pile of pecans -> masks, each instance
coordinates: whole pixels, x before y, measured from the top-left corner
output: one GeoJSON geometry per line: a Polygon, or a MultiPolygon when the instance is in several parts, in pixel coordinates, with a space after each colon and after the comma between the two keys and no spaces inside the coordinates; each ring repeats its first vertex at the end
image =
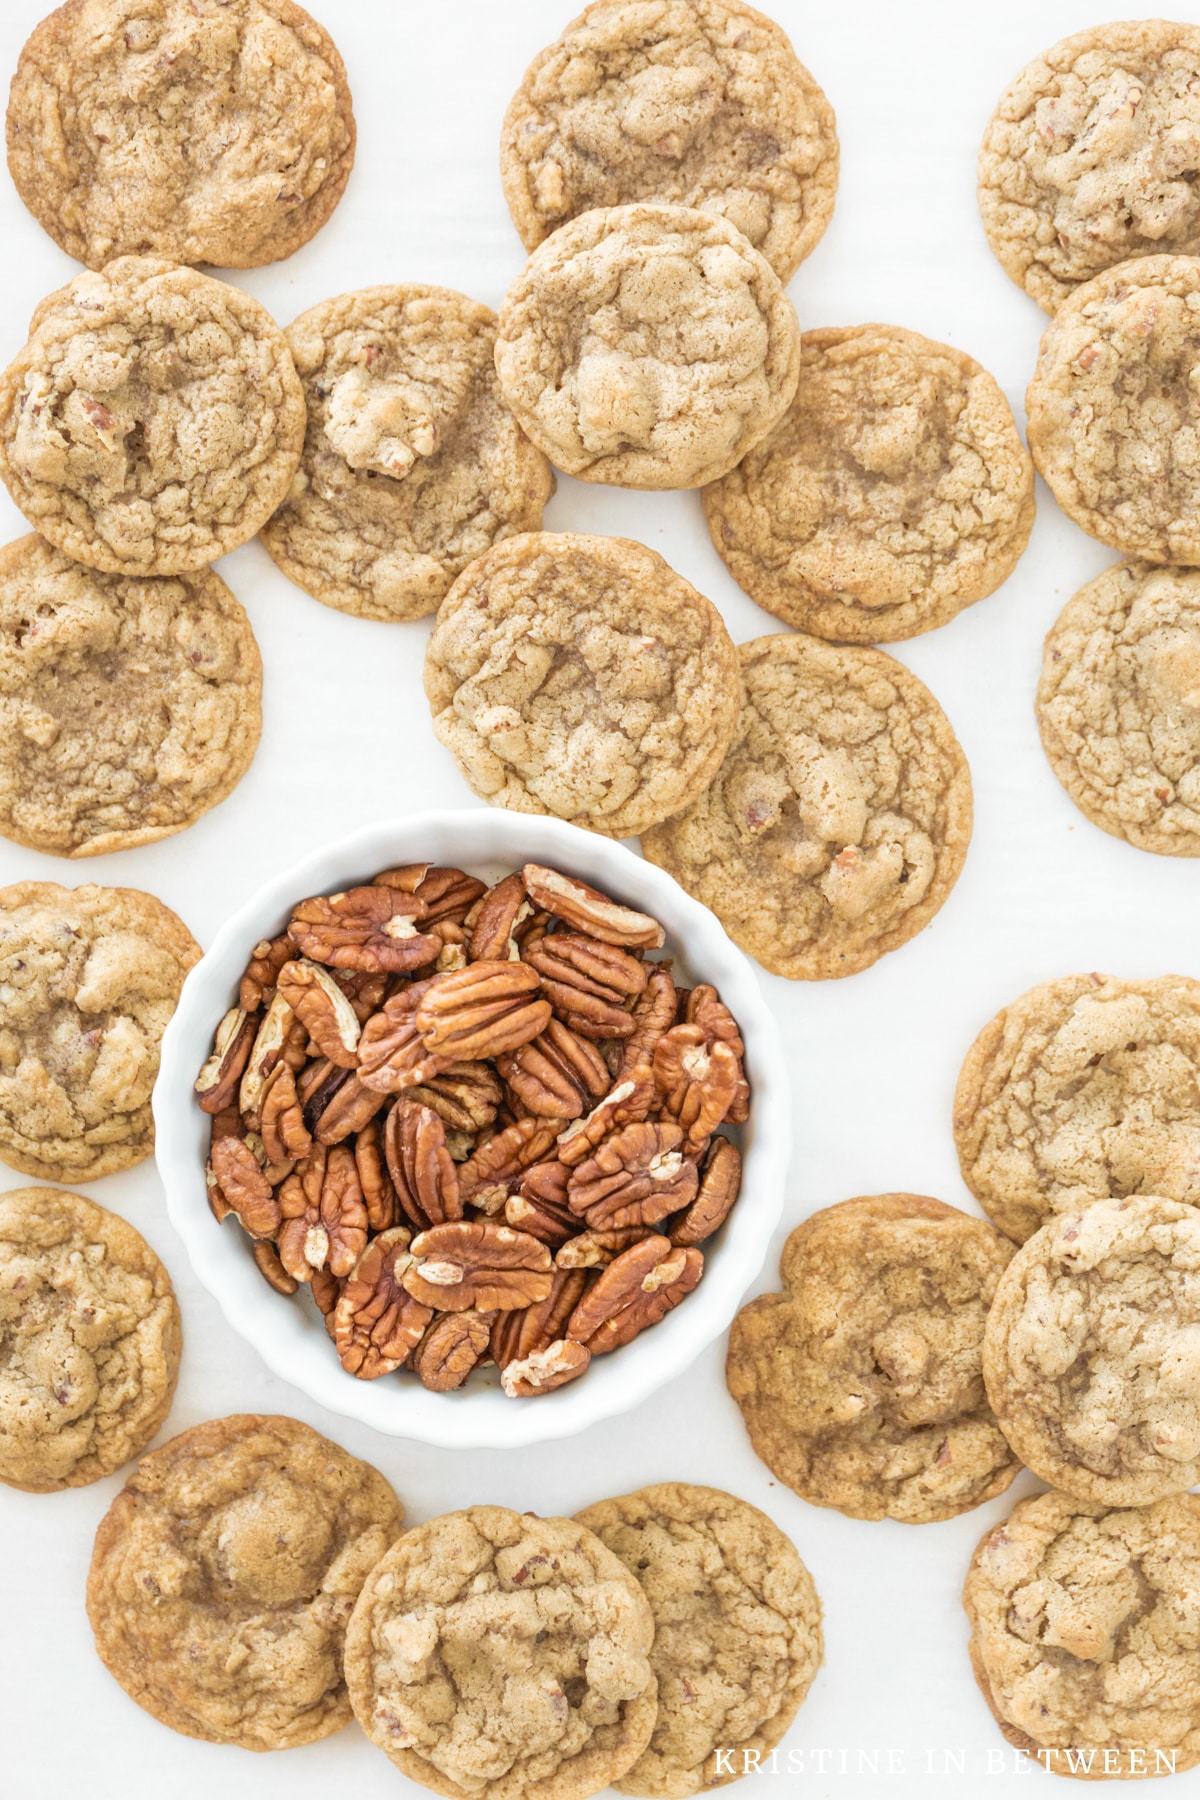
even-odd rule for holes
{"type": "Polygon", "coordinates": [[[258,944],[195,1087],[212,1122],[207,1191],[218,1222],[233,1213],[253,1240],[255,1262],[271,1286],[287,1296],[308,1284],[346,1371],[369,1380],[406,1366],[437,1392],[460,1387],[479,1364],[493,1360],[510,1397],[545,1394],[584,1373],[592,1356],[622,1346],[659,1320],[698,1284],[704,1268],[700,1246],[725,1220],[741,1188],[740,1152],[716,1127],[748,1117],[740,1028],[712,986],[677,989],[669,961],[646,960],[666,938],[658,922],[553,869],[529,863],[491,887],[458,869],[418,864],[383,871],[369,884],[299,903],[283,936],[258,944]]]}

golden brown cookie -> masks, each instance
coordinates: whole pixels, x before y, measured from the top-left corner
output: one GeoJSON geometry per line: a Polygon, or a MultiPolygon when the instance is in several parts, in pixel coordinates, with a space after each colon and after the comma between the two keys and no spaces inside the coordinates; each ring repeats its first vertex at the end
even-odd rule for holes
{"type": "Polygon", "coordinates": [[[1200,1496],[1183,1494],[1137,1509],[1108,1509],[1051,1492],[1022,1500],[1006,1520],[987,1533],[975,1552],[962,1595],[971,1627],[970,1655],[976,1678],[1005,1738],[1056,1774],[1095,1778],[1182,1773],[1200,1761],[1200,1496]]]}
{"type": "Polygon", "coordinates": [[[89,1180],[133,1166],[152,1153],[154,1138],[150,1098],[158,1069],[160,1041],[186,975],[202,953],[182,921],[156,898],[138,890],[85,885],[72,890],[50,883],[27,882],[0,889],[0,1160],[23,1173],[50,1180],[89,1180]]]}
{"type": "Polygon", "coordinates": [[[1039,984],[998,1013],[981,1032],[962,1067],[954,1100],[954,1130],[963,1179],[999,1228],[1021,1243],[1056,1214],[1079,1209],[1098,1199],[1149,1192],[1200,1207],[1200,982],[1180,975],[1132,981],[1090,972],[1039,984]]]}
{"type": "Polygon", "coordinates": [[[129,1223],[76,1194],[48,1188],[27,1188],[0,1194],[0,1483],[39,1493],[86,1485],[111,1474],[146,1448],[165,1420],[176,1388],[181,1348],[180,1316],[168,1273],[152,1249],[129,1223]]]}
{"type": "Polygon", "coordinates": [[[427,650],[424,681],[436,735],[454,756],[473,791],[493,804],[518,811],[556,816],[616,838],[640,832],[694,800],[718,769],[737,723],[739,692],[736,653],[718,611],[650,549],[631,540],[578,534],[536,533],[504,541],[467,568],[443,601],[427,650]]]}
{"type": "Polygon", "coordinates": [[[290,493],[260,535],[283,572],[323,603],[362,618],[413,620],[433,610],[464,567],[499,539],[538,529],[555,481],[546,458],[528,440],[501,399],[494,363],[496,317],[488,308],[449,289],[414,285],[373,288],[327,301],[300,316],[287,337],[304,383],[309,418],[304,453],[290,493]]]}
{"type": "Polygon", "coordinates": [[[495,356],[503,397],[530,438],[558,467],[583,480],[642,489],[693,488],[721,477],[773,428],[795,393],[800,363],[799,327],[790,301],[767,261],[726,221],[693,209],[641,204],[590,211],[556,231],[534,254],[507,294],[500,316],[495,356]]]}
{"type": "Polygon", "coordinates": [[[248,269],[286,257],[315,235],[340,200],[354,160],[355,126],[344,64],[325,30],[291,0],[67,0],[37,26],[22,50],[7,109],[8,161],[15,185],[30,212],[68,254],[97,269],[116,256],[149,253],[182,262],[248,269]]]}
{"type": "Polygon", "coordinates": [[[985,1317],[1013,1248],[989,1225],[934,1199],[907,1193],[852,1199],[817,1212],[790,1233],[780,1262],[785,1292],[762,1295],[740,1310],[731,1329],[726,1374],[729,1391],[740,1406],[755,1450],[776,1476],[807,1500],[864,1519],[892,1518],[916,1524],[949,1518],[991,1499],[1009,1485],[1021,1466],[1008,1447],[984,1394],[981,1360],[985,1317]]]}
{"type": "Polygon", "coordinates": [[[365,1578],[402,1530],[403,1510],[383,1475],[297,1420],[278,1416],[239,1415],[195,1426],[144,1458],[114,1501],[97,1532],[87,1589],[88,1613],[101,1660],[130,1697],[160,1722],[188,1737],[261,1751],[288,1749],[326,1737],[350,1722],[351,1710],[341,1663],[347,1621],[365,1578]]]}
{"type": "Polygon", "coordinates": [[[1019,1249],[1001,1278],[985,1329],[983,1363],[988,1398],[1013,1449],[1042,1479],[1076,1498],[1102,1505],[1140,1507],[1200,1482],[1200,1209],[1155,1196],[1101,1200],[1053,1218],[1019,1249]]]}
{"type": "Polygon", "coordinates": [[[1200,197],[1194,185],[1200,150],[1200,31],[1194,25],[1148,19],[1102,24],[1064,39],[1029,64],[1003,94],[985,135],[978,164],[979,201],[989,242],[1008,275],[1051,314],[1078,285],[1127,259],[1163,251],[1200,253],[1200,197]]]}
{"type": "Polygon", "coordinates": [[[1053,770],[1081,811],[1098,827],[1144,850],[1166,855],[1200,856],[1200,572],[1125,562],[1105,571],[1071,598],[1046,638],[1036,710],[1042,741],[1053,770]]]}
{"type": "Polygon", "coordinates": [[[655,1622],[639,1583],[593,1533],[572,1521],[517,1513],[500,1506],[477,1506],[433,1519],[407,1533],[369,1574],[346,1634],[346,1676],[357,1722],[405,1776],[455,1800],[585,1800],[627,1772],[647,1746],[656,1715],[655,1680],[649,1657],[655,1622]]]}
{"type": "Polygon", "coordinates": [[[211,569],[176,578],[135,579],[104,574],[72,561],[34,534],[0,549],[0,833],[32,848],[63,856],[85,857],[144,845],[188,827],[231,793],[253,760],[261,732],[262,662],[248,617],[232,593],[211,569]]]}
{"type": "Polygon", "coordinates": [[[1200,389],[1195,381],[1197,320],[1200,316],[1200,258],[1156,254],[1124,263],[1080,286],[1064,301],[1043,336],[1035,372],[1027,393],[1028,443],[1034,461],[1063,510],[1087,533],[1127,555],[1159,563],[1200,564],[1200,461],[1192,447],[1200,430],[1200,389]]]}
{"type": "Polygon", "coordinates": [[[900,662],[877,650],[831,645],[809,637],[781,633],[738,646],[745,698],[738,730],[719,772],[694,804],[643,836],[644,853],[714,911],[733,940],[773,973],[796,979],[824,979],[855,974],[920,931],[944,903],[961,870],[971,833],[972,807],[969,770],[950,726],[930,692],[900,662]]]}
{"type": "Polygon", "coordinates": [[[966,354],[896,326],[870,324],[803,333],[800,383],[794,401],[772,433],[722,479],[704,489],[703,501],[711,539],[735,579],[754,600],[790,625],[831,640],[859,643],[891,642],[939,626],[1006,580],[1026,546],[1034,518],[1033,468],[1004,397],[993,378],[966,354]]]}
{"type": "Polygon", "coordinates": [[[737,1774],[743,1773],[747,1752],[764,1754],[780,1741],[804,1700],[822,1659],[821,1607],[810,1575],[790,1540],[759,1510],[723,1490],[668,1481],[588,1507],[576,1516],[617,1556],[642,1586],[654,1615],[655,1633],[650,1659],[657,1680],[658,1716],[648,1748],[615,1786],[620,1793],[677,1799],[728,1783],[729,1758],[718,1761],[716,1750],[732,1751],[737,1774]]]}
{"type": "Polygon", "coordinates": [[[656,0],[630,7],[621,0],[596,0],[534,59],[507,111],[501,140],[501,172],[508,206],[526,248],[532,250],[566,221],[585,211],[644,200],[691,206],[726,219],[741,231],[786,282],[818,242],[832,215],[838,175],[838,146],[832,108],[776,23],[738,0],[656,0]]]}
{"type": "Polygon", "coordinates": [[[298,466],[305,430],[304,394],[286,340],[264,308],[247,294],[194,270],[148,257],[125,257],[98,273],[85,272],[42,302],[33,317],[29,342],[0,377],[0,473],[18,507],[42,535],[71,558],[97,569],[134,576],[173,575],[198,570],[252,537],[284,498],[298,466]]]}

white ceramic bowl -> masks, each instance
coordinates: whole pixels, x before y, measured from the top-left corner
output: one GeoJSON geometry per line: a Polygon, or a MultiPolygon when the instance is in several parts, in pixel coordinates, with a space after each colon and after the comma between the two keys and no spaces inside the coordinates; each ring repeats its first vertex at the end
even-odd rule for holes
{"type": "Polygon", "coordinates": [[[633,1406],[682,1371],[728,1323],[759,1266],[780,1213],[790,1149],[790,1103],[779,1035],[750,965],[710,913],[663,872],[619,844],[555,820],[486,809],[422,814],[370,826],[312,853],[260,889],[229,919],[187,981],[165,1036],[154,1100],[157,1160],[171,1219],[186,1246],[196,1274],[220,1304],[232,1328],[249,1341],[273,1371],[324,1406],[390,1434],[450,1448],[508,1448],[566,1436],[633,1406]],[[582,1378],[549,1395],[521,1401],[506,1398],[495,1379],[447,1394],[429,1392],[407,1373],[363,1382],[343,1372],[314,1306],[274,1295],[253,1264],[249,1240],[232,1219],[218,1226],[207,1204],[204,1172],[210,1123],[196,1103],[192,1082],[210,1051],[214,1029],[232,1000],[254,944],[279,932],[299,898],[341,890],[390,866],[421,860],[460,866],[489,879],[531,860],[559,868],[660,919],[683,979],[713,983],[743,1029],[752,1099],[750,1120],[742,1130],[744,1177],[740,1200],[719,1235],[705,1245],[705,1272],[699,1287],[660,1323],[620,1350],[596,1359],[582,1378]]]}

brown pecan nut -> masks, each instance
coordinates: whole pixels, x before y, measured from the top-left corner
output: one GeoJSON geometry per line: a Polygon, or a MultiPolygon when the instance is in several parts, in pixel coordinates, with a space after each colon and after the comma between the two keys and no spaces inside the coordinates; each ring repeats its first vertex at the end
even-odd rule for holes
{"type": "Polygon", "coordinates": [[[741,1182],[741,1156],[729,1139],[719,1135],[712,1140],[700,1172],[699,1188],[693,1203],[671,1223],[669,1234],[672,1243],[678,1246],[694,1246],[703,1242],[720,1228],[738,1198],[741,1182]]]}
{"type": "Polygon", "coordinates": [[[293,1010],[277,989],[266,1011],[262,1017],[241,1079],[238,1102],[241,1113],[248,1120],[257,1122],[265,1082],[282,1056],[294,1018],[293,1010]]]}
{"type": "Polygon", "coordinates": [[[570,1167],[578,1166],[611,1132],[628,1124],[643,1121],[658,1102],[659,1097],[649,1064],[636,1065],[628,1078],[615,1086],[601,1103],[585,1118],[571,1123],[559,1136],[556,1153],[559,1159],[570,1167]]]}
{"type": "Polygon", "coordinates": [[[283,1220],[276,1239],[283,1266],[298,1282],[310,1281],[313,1271],[327,1267],[336,1276],[347,1276],[366,1247],[367,1214],[353,1153],[343,1144],[328,1150],[318,1144],[280,1187],[279,1202],[283,1220]]]}
{"type": "Polygon", "coordinates": [[[281,1061],[272,1072],[264,1087],[260,1111],[260,1132],[265,1151],[271,1163],[280,1164],[298,1159],[308,1154],[312,1144],[312,1136],[305,1122],[303,1108],[297,1092],[295,1077],[289,1066],[281,1061]]]}
{"type": "Polygon", "coordinates": [[[213,1053],[203,1067],[194,1084],[201,1110],[209,1114],[217,1114],[227,1107],[239,1085],[258,1030],[258,1018],[239,1007],[233,1007],[225,1014],[216,1032],[213,1053]]]}
{"type": "Polygon", "coordinates": [[[742,1080],[739,1059],[730,1045],[722,1040],[708,1040],[700,1026],[693,1024],[673,1026],[659,1041],[654,1052],[653,1070],[655,1083],[662,1096],[662,1113],[678,1122],[685,1135],[685,1152],[698,1152],[728,1113],[742,1080]]]}
{"type": "Polygon", "coordinates": [[[726,1042],[738,1059],[739,1085],[726,1117],[733,1124],[745,1123],[749,1115],[749,1086],[744,1073],[744,1043],[736,1020],[720,999],[716,989],[708,984],[701,984],[687,994],[683,1022],[699,1026],[709,1043],[726,1042]]]}
{"type": "Polygon", "coordinates": [[[567,1165],[556,1159],[534,1163],[524,1171],[517,1191],[524,1198],[561,1207],[566,1205],[570,1171],[567,1165]]]}
{"type": "Polygon", "coordinates": [[[580,1220],[565,1204],[560,1206],[551,1201],[528,1198],[518,1193],[507,1198],[503,1209],[505,1222],[515,1229],[527,1232],[555,1250],[579,1233],[580,1220]]]}
{"type": "Polygon", "coordinates": [[[562,1244],[555,1254],[556,1268],[578,1270],[606,1267],[621,1253],[654,1233],[651,1226],[629,1226],[615,1229],[587,1229],[562,1244]]]}
{"type": "Polygon", "coordinates": [[[412,864],[382,872],[374,878],[373,885],[396,889],[418,897],[422,907],[421,921],[427,926],[448,919],[461,925],[471,909],[486,890],[486,884],[456,868],[434,866],[427,864],[412,864]]]}
{"type": "Polygon", "coordinates": [[[669,968],[662,964],[650,964],[648,968],[647,987],[635,1002],[632,1011],[635,1029],[621,1046],[622,1056],[617,1072],[617,1081],[626,1080],[640,1063],[651,1064],[655,1047],[662,1036],[676,1022],[677,992],[669,968]]]}
{"type": "Polygon", "coordinates": [[[328,896],[318,896],[301,902],[294,910],[287,932],[304,957],[333,968],[370,973],[405,973],[433,963],[442,947],[441,939],[419,930],[417,922],[424,910],[418,898],[387,886],[362,886],[328,896]]]}
{"type": "Polygon", "coordinates": [[[210,1210],[219,1225],[233,1210],[225,1199],[215,1172],[210,1154],[205,1166],[206,1194],[210,1210]]]}
{"type": "Polygon", "coordinates": [[[434,972],[442,973],[466,967],[469,959],[465,931],[451,921],[440,921],[431,928],[440,941],[441,946],[434,964],[434,972]]]}
{"type": "Polygon", "coordinates": [[[628,1343],[648,1326],[656,1323],[697,1285],[703,1272],[703,1255],[697,1248],[672,1246],[666,1236],[652,1235],[618,1256],[600,1275],[573,1311],[565,1335],[586,1345],[594,1356],[628,1343]]]}
{"type": "Polygon", "coordinates": [[[319,1310],[324,1318],[327,1331],[332,1340],[334,1333],[334,1312],[344,1286],[344,1281],[334,1276],[327,1268],[313,1271],[309,1290],[319,1310]]]}
{"type": "Polygon", "coordinates": [[[534,912],[527,898],[521,873],[517,872],[506,877],[489,889],[475,907],[470,923],[469,961],[517,960],[520,953],[513,934],[517,926],[534,912]]]}
{"type": "Polygon", "coordinates": [[[428,1081],[408,1090],[409,1096],[432,1108],[450,1129],[473,1135],[491,1126],[503,1096],[501,1083],[488,1063],[478,1061],[454,1063],[428,1081]]]}
{"type": "Polygon", "coordinates": [[[306,1118],[311,1109],[317,1115],[314,1130],[318,1141],[330,1145],[345,1141],[351,1135],[365,1128],[386,1104],[387,1095],[366,1087],[355,1071],[337,1071],[344,1079],[335,1085],[331,1081],[306,1110],[306,1118]]]}
{"type": "Polygon", "coordinates": [[[361,1026],[384,1004],[394,977],[384,973],[353,972],[339,969],[335,973],[335,981],[349,1001],[361,1026]]]}
{"type": "Polygon", "coordinates": [[[510,1398],[531,1398],[557,1389],[585,1372],[591,1360],[591,1351],[584,1344],[561,1338],[540,1351],[534,1352],[524,1358],[511,1361],[501,1372],[501,1385],[504,1392],[510,1398]]]}
{"type": "Polygon", "coordinates": [[[681,1148],[684,1134],[679,1125],[666,1121],[633,1123],[613,1133],[572,1174],[568,1191],[569,1206],[594,1229],[619,1229],[626,1226],[651,1225],[690,1204],[698,1187],[696,1164],[687,1160],[681,1148]]]}
{"type": "Polygon", "coordinates": [[[497,1184],[508,1184],[510,1191],[524,1171],[546,1158],[553,1150],[561,1122],[530,1118],[517,1121],[483,1140],[468,1159],[458,1167],[463,1196],[479,1206],[478,1193],[497,1184]]]}
{"type": "Polygon", "coordinates": [[[299,1285],[285,1270],[274,1245],[269,1240],[259,1240],[252,1245],[253,1260],[266,1281],[275,1291],[285,1296],[294,1295],[298,1290],[299,1285]]]}
{"type": "Polygon", "coordinates": [[[552,1018],[540,1036],[518,1049],[497,1058],[498,1073],[533,1115],[564,1120],[574,1119],[607,1093],[612,1083],[607,1064],[591,1042],[575,1033],[559,1019],[552,1018]]]}
{"type": "Polygon", "coordinates": [[[462,1218],[459,1171],[448,1151],[444,1123],[432,1109],[404,1097],[395,1104],[387,1118],[384,1135],[387,1166],[401,1210],[418,1230],[462,1218]]]}
{"type": "Polygon", "coordinates": [[[390,997],[381,1010],[370,1019],[363,1028],[358,1047],[358,1077],[368,1087],[380,1093],[396,1093],[427,1082],[440,1072],[443,1062],[427,1052],[416,1022],[416,1010],[422,998],[434,981],[430,979],[415,984],[390,997]]]}
{"type": "Polygon", "coordinates": [[[553,1275],[550,1290],[544,1299],[527,1307],[494,1314],[490,1342],[492,1360],[502,1369],[507,1363],[545,1349],[563,1334],[568,1320],[586,1289],[588,1277],[583,1271],[556,1271],[553,1275]]]}
{"type": "Polygon", "coordinates": [[[414,1299],[400,1283],[412,1260],[409,1250],[410,1233],[402,1227],[380,1233],[364,1250],[347,1277],[333,1311],[333,1337],[342,1365],[349,1373],[367,1381],[393,1372],[408,1360],[432,1318],[431,1310],[414,1299]]]}
{"type": "Polygon", "coordinates": [[[241,979],[239,991],[239,1004],[245,1012],[253,1013],[272,997],[280,968],[294,956],[294,948],[290,939],[285,934],[271,940],[262,940],[255,945],[250,962],[241,979]]]}
{"type": "Polygon", "coordinates": [[[412,1241],[413,1265],[405,1272],[404,1283],[410,1293],[424,1304],[440,1310],[463,1311],[472,1307],[481,1312],[525,1307],[544,1299],[552,1287],[553,1271],[549,1249],[529,1235],[489,1221],[459,1222],[436,1226],[412,1241]]]}
{"type": "Polygon", "coordinates": [[[382,1233],[396,1224],[398,1213],[397,1197],[386,1163],[383,1144],[383,1136],[378,1118],[372,1118],[357,1134],[354,1145],[354,1156],[367,1214],[369,1230],[382,1233]]]}
{"type": "Polygon", "coordinates": [[[645,989],[649,976],[645,965],[619,948],[603,944],[577,933],[554,933],[524,950],[523,961],[541,976],[543,990],[556,1016],[580,1035],[593,1039],[630,1037],[636,1027],[628,1005],[645,989]]]}
{"type": "Polygon", "coordinates": [[[435,1318],[422,1337],[411,1358],[411,1365],[424,1386],[432,1391],[443,1392],[460,1388],[487,1352],[493,1315],[470,1310],[464,1312],[443,1314],[435,1318]]]}
{"type": "Polygon", "coordinates": [[[328,970],[306,958],[287,963],[279,972],[277,990],[300,1019],[320,1054],[338,1066],[352,1068],[356,1065],[360,1026],[349,1001],[328,970]]]}
{"type": "Polygon", "coordinates": [[[604,943],[625,949],[661,947],[666,938],[662,926],[650,916],[620,905],[588,884],[541,865],[526,864],[522,871],[526,891],[535,905],[552,913],[571,928],[604,943]]]}
{"type": "Polygon", "coordinates": [[[211,1165],[225,1208],[236,1213],[241,1224],[252,1237],[263,1238],[272,1236],[278,1227],[281,1215],[280,1204],[251,1147],[239,1136],[219,1138],[211,1147],[211,1165]]]}
{"type": "Polygon", "coordinates": [[[433,978],[416,1007],[416,1023],[427,1051],[437,1056],[442,1067],[458,1061],[491,1058],[529,1042],[543,1030],[550,1019],[550,1006],[544,999],[534,998],[539,982],[536,972],[523,962],[478,961],[462,969],[433,978]]]}

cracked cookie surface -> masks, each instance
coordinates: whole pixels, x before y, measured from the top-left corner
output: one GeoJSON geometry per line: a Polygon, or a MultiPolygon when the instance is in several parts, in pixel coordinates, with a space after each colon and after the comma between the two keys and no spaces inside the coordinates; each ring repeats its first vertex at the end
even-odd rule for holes
{"type": "Polygon", "coordinates": [[[724,478],[704,489],[703,502],[712,542],[737,582],[755,601],[790,625],[829,639],[859,643],[896,641],[943,624],[966,606],[995,590],[1010,574],[1027,543],[1034,516],[1033,469],[1003,395],[992,377],[966,354],[896,326],[869,325],[804,332],[800,381],[794,401],[775,429],[724,478]]]}
{"type": "Polygon", "coordinates": [[[97,273],[85,272],[43,301],[34,314],[29,341],[0,378],[0,472],[17,506],[44,537],[75,560],[110,573],[171,576],[199,569],[251,538],[285,497],[298,465],[305,431],[305,400],[286,340],[265,309],[249,295],[194,270],[146,257],[127,257],[97,273]]]}
{"type": "Polygon", "coordinates": [[[443,603],[426,653],[425,686],[437,738],[452,752],[472,790],[496,806],[560,817],[615,838],[637,833],[690,803],[715,774],[736,726],[739,701],[737,655],[717,610],[654,552],[631,540],[576,534],[536,533],[502,542],[466,570],[443,603]]]}
{"type": "Polygon", "coordinates": [[[800,367],[799,327],[790,301],[766,260],[727,222],[696,210],[643,204],[590,211],[560,229],[534,253],[506,296],[499,323],[495,360],[505,400],[528,435],[558,467],[583,480],[636,488],[667,489],[697,487],[724,474],[770,431],[794,395],[800,367]]]}
{"type": "Polygon", "coordinates": [[[68,254],[96,269],[118,255],[151,253],[177,261],[246,269],[289,256],[323,225],[341,197],[353,163],[356,128],[342,59],[324,29],[291,0],[69,0],[38,24],[21,53],[8,107],[8,161],[15,185],[30,212],[68,254]]]}
{"type": "Polygon", "coordinates": [[[356,1717],[363,1729],[404,1774],[441,1794],[499,1800],[583,1800],[624,1775],[647,1747],[657,1710],[650,1650],[655,1631],[650,1607],[636,1579],[593,1533],[573,1521],[520,1514],[499,1506],[477,1506],[432,1520],[408,1532],[373,1570],[365,1583],[347,1633],[346,1672],[356,1717]]]}
{"type": "Polygon", "coordinates": [[[1158,255],[1126,262],[1075,289],[1062,304],[1042,338],[1037,364],[1027,394],[1028,440],[1033,459],[1064,512],[1093,537],[1127,555],[1159,563],[1200,564],[1200,389],[1192,378],[1200,355],[1200,258],[1158,255]]]}
{"type": "Polygon", "coordinates": [[[947,1519],[993,1498],[1009,1485],[1021,1466],[1004,1439],[983,1389],[982,1352],[985,1318],[1013,1248],[992,1226],[924,1195],[891,1194],[850,1200],[819,1211],[790,1233],[780,1263],[786,1291],[759,1296],[740,1311],[731,1329],[726,1375],[729,1391],[741,1409],[755,1451],[781,1480],[808,1501],[863,1519],[894,1518],[910,1524],[947,1519]]]}
{"type": "Polygon", "coordinates": [[[538,529],[555,481],[545,457],[526,437],[501,398],[494,362],[496,317],[488,308],[448,289],[393,285],[342,296],[310,309],[289,328],[288,337],[305,389],[309,420],[301,464],[287,499],[262,530],[263,543],[285,573],[320,601],[356,616],[386,620],[413,619],[432,611],[467,564],[503,538],[538,529]]]}
{"type": "Polygon", "coordinates": [[[298,1421],[278,1416],[238,1415],[195,1426],[143,1459],[99,1525],[88,1582],[88,1612],[101,1660],[130,1697],[159,1721],[185,1736],[262,1751],[292,1748],[327,1736],[350,1723],[351,1711],[342,1665],[347,1621],[364,1580],[402,1529],[403,1510],[383,1475],[298,1421]]]}
{"type": "Polygon", "coordinates": [[[1175,1753],[1174,1767],[1179,1773],[1200,1763],[1200,1497],[1184,1494],[1138,1509],[1110,1510],[1051,1492],[1025,1500],[977,1546],[962,1595],[972,1630],[969,1655],[981,1690],[1007,1741],[1031,1754],[1047,1749],[1058,1754],[1041,1758],[1054,1773],[1103,1775],[1103,1750],[1117,1751],[1114,1767],[1121,1773],[1156,1773],[1156,1752],[1175,1753]],[[1134,1750],[1140,1752],[1141,1770],[1130,1766],[1134,1750]]]}
{"type": "Polygon", "coordinates": [[[838,145],[832,108],[777,24],[738,0],[597,0],[534,59],[508,109],[502,133],[501,172],[510,212],[528,251],[568,220],[593,208],[656,200],[688,206],[726,218],[764,255],[784,282],[817,244],[832,215],[838,175],[838,145]]]}
{"type": "Polygon", "coordinates": [[[1043,744],[1054,772],[1082,812],[1098,827],[1146,851],[1175,856],[1200,856],[1200,572],[1128,562],[1107,570],[1072,597],[1047,636],[1036,710],[1043,744]]]}
{"type": "Polygon", "coordinates": [[[720,771],[692,805],[643,837],[643,851],[714,912],[735,942],[773,973],[796,979],[824,979],[854,974],[917,934],[944,903],[962,868],[972,828],[970,772],[949,724],[930,692],[900,662],[877,650],[831,645],[803,635],[766,636],[738,647],[745,699],[737,731],[720,771]]]}
{"type": "Polygon", "coordinates": [[[91,1180],[132,1166],[152,1153],[154,1137],[150,1098],[158,1068],[161,1036],[174,1010],[184,978],[202,952],[180,919],[156,898],[138,890],[31,882],[0,888],[0,1159],[21,1172],[52,1180],[91,1180]]]}
{"type": "Polygon", "coordinates": [[[1000,1011],[980,1033],[963,1064],[954,1099],[954,1132],[963,1178],[998,1227],[1021,1243],[1053,1216],[1113,1195],[1154,1194],[1200,1206],[1200,982],[1180,975],[1134,981],[1087,972],[1040,984],[1000,1011]]]}
{"type": "Polygon", "coordinates": [[[1007,273],[1050,314],[1082,282],[1127,259],[1163,251],[1200,253],[1200,195],[1195,184],[1200,158],[1200,30],[1190,25],[1150,19],[1104,24],[1065,39],[1031,62],[1003,94],[985,135],[978,164],[979,201],[989,243],[1007,273]]]}
{"type": "Polygon", "coordinates": [[[175,579],[130,579],[88,570],[32,534],[0,550],[0,833],[32,848],[77,858],[136,847],[185,828],[231,793],[252,762],[261,732],[261,659],[249,621],[233,594],[211,569],[175,579]]]}
{"type": "Polygon", "coordinates": [[[1020,1248],[1002,1276],[985,1330],[983,1366],[988,1398],[1014,1451],[1044,1480],[1078,1499],[1105,1505],[1145,1505],[1200,1482],[1200,1210],[1182,1203],[1143,1195],[1099,1201],[1051,1220],[1020,1248]]]}
{"type": "Polygon", "coordinates": [[[630,1770],[613,1784],[622,1794],[682,1797],[723,1785],[735,1777],[719,1772],[716,1749],[768,1752],[783,1737],[807,1693],[822,1658],[821,1608],[810,1575],[791,1542],[760,1510],[721,1490],[669,1481],[587,1507],[576,1517],[617,1555],[642,1586],[654,1615],[655,1635],[650,1658],[657,1680],[658,1714],[650,1744],[630,1770]]]}
{"type": "Polygon", "coordinates": [[[152,1249],[130,1224],[81,1196],[55,1189],[27,1188],[0,1194],[0,1482],[39,1494],[88,1484],[111,1474],[146,1447],[165,1420],[175,1391],[181,1348],[179,1313],[168,1273],[152,1249]]]}

